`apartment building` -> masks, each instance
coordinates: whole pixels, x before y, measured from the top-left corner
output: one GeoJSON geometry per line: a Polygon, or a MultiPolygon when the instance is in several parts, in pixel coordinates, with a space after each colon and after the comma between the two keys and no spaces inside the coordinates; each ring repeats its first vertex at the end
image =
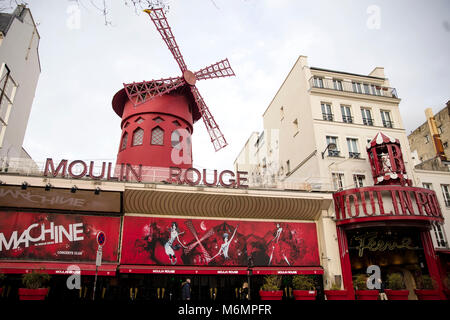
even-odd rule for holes
{"type": "Polygon", "coordinates": [[[0,169],[5,170],[13,159],[27,159],[31,158],[22,146],[34,97],[37,84],[41,70],[38,51],[40,38],[37,28],[30,10],[24,5],[20,5],[11,13],[0,13],[0,169]]]}

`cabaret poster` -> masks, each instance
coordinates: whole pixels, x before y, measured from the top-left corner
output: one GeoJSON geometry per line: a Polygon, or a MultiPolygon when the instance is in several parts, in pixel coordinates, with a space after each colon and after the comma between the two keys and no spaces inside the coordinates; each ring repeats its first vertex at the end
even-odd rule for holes
{"type": "Polygon", "coordinates": [[[94,216],[71,214],[16,212],[2,211],[0,215],[0,259],[75,261],[95,261],[98,244],[96,239],[98,232],[103,231],[106,237],[105,243],[102,249],[102,260],[106,262],[117,262],[118,258],[119,235],[120,229],[120,218],[116,217],[94,216]]]}
{"type": "Polygon", "coordinates": [[[252,257],[254,266],[320,266],[319,258],[317,236],[315,223],[296,223],[218,220],[154,218],[127,216],[124,219],[121,264],[158,265],[192,265],[215,266],[248,266],[248,257],[252,257]]]}

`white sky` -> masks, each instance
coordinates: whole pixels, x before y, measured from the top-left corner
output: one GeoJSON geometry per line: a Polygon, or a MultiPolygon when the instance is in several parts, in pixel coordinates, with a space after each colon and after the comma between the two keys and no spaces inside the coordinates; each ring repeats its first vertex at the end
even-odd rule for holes
{"type": "MultiPolygon", "coordinates": [[[[216,153],[202,121],[196,122],[193,138],[194,166],[220,169],[232,168],[234,160],[252,132],[262,130],[262,115],[299,55],[307,55],[310,66],[363,74],[367,74],[376,66],[384,66],[386,75],[402,100],[400,108],[407,134],[425,121],[424,109],[430,107],[437,113],[450,98],[450,2],[446,0],[420,1],[372,1],[355,0],[351,1],[227,0],[171,0],[167,16],[188,68],[194,71],[228,57],[237,76],[197,82],[197,86],[229,143],[227,147],[216,153]],[[370,5],[377,5],[381,11],[379,30],[368,28],[367,22],[371,15],[366,12],[370,5]]],[[[112,96],[122,88],[122,83],[163,78],[182,75],[179,68],[147,14],[135,12],[133,8],[124,5],[124,0],[109,0],[111,26],[105,26],[103,16],[86,0],[82,1],[79,29],[67,27],[74,17],[69,7],[75,2],[60,0],[27,0],[41,37],[39,49],[42,69],[24,143],[24,147],[36,161],[43,161],[46,157],[73,159],[106,159],[115,160],[120,140],[120,120],[111,107],[112,96]]]]}

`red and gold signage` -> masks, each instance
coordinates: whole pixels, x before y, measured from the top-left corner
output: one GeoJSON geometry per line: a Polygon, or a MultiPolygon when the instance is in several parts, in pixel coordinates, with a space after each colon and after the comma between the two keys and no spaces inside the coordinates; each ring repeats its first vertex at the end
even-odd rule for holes
{"type": "Polygon", "coordinates": [[[333,194],[337,224],[351,223],[364,220],[392,220],[396,219],[415,220],[434,220],[442,222],[443,218],[442,214],[435,192],[428,189],[422,188],[389,185],[384,186],[378,186],[349,189],[339,192],[333,194]]]}
{"type": "Polygon", "coordinates": [[[117,262],[118,256],[120,225],[120,217],[91,216],[72,214],[39,213],[2,211],[0,215],[0,259],[29,260],[72,261],[96,261],[97,242],[96,237],[99,231],[105,232],[107,239],[102,249],[103,254],[102,259],[106,262],[117,262]]]}
{"type": "Polygon", "coordinates": [[[315,223],[297,223],[217,220],[195,219],[179,219],[144,217],[126,216],[124,219],[121,264],[138,265],[156,265],[177,266],[184,265],[207,266],[248,266],[248,257],[252,257],[255,266],[320,266],[316,228],[315,223]]]}

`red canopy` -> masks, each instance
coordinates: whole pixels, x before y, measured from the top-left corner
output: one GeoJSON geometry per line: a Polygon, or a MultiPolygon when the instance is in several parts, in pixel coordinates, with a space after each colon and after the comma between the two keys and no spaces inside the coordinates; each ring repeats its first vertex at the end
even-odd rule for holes
{"type": "MultiPolygon", "coordinates": [[[[43,272],[54,275],[60,275],[77,274],[76,267],[78,267],[81,275],[95,275],[96,265],[94,264],[70,262],[72,263],[37,262],[33,262],[29,261],[25,262],[14,262],[10,261],[6,262],[2,261],[0,264],[0,273],[19,274],[32,272],[34,270],[43,272]],[[77,266],[72,268],[69,269],[69,266],[77,266]]],[[[103,276],[115,276],[117,264],[102,264],[98,269],[98,275],[103,276]]]]}

